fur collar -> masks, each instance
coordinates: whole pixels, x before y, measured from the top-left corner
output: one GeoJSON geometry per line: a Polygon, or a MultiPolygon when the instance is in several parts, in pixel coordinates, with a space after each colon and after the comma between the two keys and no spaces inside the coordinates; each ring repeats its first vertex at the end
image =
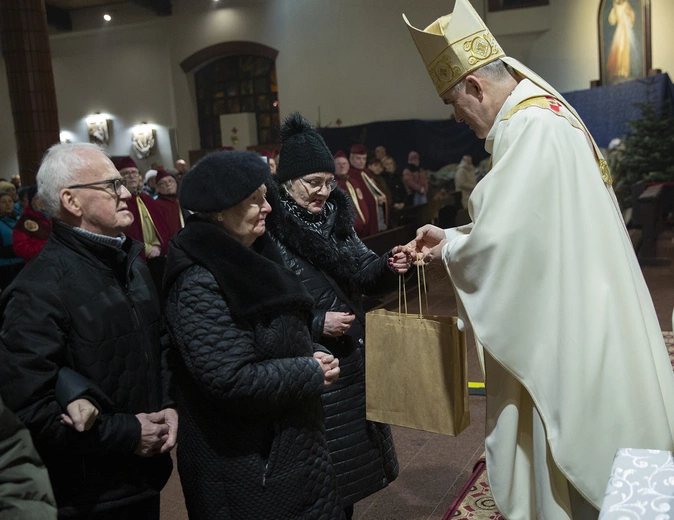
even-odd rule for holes
{"type": "Polygon", "coordinates": [[[261,314],[278,313],[279,308],[298,309],[308,312],[313,308],[313,300],[296,275],[284,266],[282,257],[278,248],[265,234],[261,237],[248,249],[225,233],[220,227],[195,215],[188,219],[187,226],[172,239],[166,278],[167,284],[173,283],[181,271],[193,264],[197,264],[204,267],[213,275],[233,314],[248,318],[261,314]]]}
{"type": "Polygon", "coordinates": [[[357,281],[358,269],[357,259],[353,257],[350,248],[344,247],[344,242],[355,234],[353,227],[355,220],[355,212],[349,197],[344,191],[338,188],[333,191],[328,199],[335,206],[335,210],[326,218],[323,227],[323,235],[309,229],[286,210],[280,199],[281,195],[280,190],[275,184],[268,188],[267,198],[273,210],[267,218],[267,228],[274,238],[294,254],[309,261],[317,268],[326,272],[336,280],[340,286],[349,290],[353,289],[357,281]]]}

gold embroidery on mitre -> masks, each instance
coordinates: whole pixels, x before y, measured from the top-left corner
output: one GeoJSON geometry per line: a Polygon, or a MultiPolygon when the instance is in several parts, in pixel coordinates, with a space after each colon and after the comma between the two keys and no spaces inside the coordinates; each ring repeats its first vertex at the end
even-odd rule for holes
{"type": "MultiPolygon", "coordinates": [[[[505,55],[493,36],[488,31],[477,36],[468,38],[459,43],[464,51],[467,55],[466,59],[469,65],[473,66],[496,55],[490,62],[505,55]]],[[[456,49],[456,43],[453,47],[456,49]]],[[[482,66],[483,64],[478,65],[482,66]]]]}
{"type": "Polygon", "coordinates": [[[444,91],[457,82],[462,73],[462,69],[458,66],[453,65],[452,62],[451,57],[444,53],[451,48],[449,48],[444,52],[429,65],[427,69],[432,80],[438,92],[444,91]]]}

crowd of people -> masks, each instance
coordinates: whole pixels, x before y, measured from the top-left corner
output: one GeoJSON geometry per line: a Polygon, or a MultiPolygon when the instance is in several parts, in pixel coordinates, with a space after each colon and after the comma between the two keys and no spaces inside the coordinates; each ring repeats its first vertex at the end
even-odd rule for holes
{"type": "Polygon", "coordinates": [[[83,143],[53,145],[37,172],[38,188],[29,193],[31,211],[43,211],[50,222],[51,236],[0,297],[0,396],[30,432],[37,453],[22,435],[37,475],[44,461],[51,483],[42,477],[22,500],[39,502],[46,517],[85,519],[159,518],[159,494],[173,469],[169,452],[178,443],[178,467],[190,518],[260,518],[351,519],[355,503],[388,485],[398,476],[398,465],[390,427],[365,419],[365,325],[362,296],[392,292],[412,265],[414,249],[401,245],[380,256],[367,249],[356,233],[357,211],[348,192],[338,189],[337,162],[312,124],[296,113],[283,122],[281,153],[274,176],[267,162],[254,152],[218,151],[204,157],[180,179],[157,167],[144,181],[131,157],[109,158],[97,146],[83,143]]]}
{"type": "MultiPolygon", "coordinates": [[[[181,159],[177,160],[171,174],[160,163],[154,163],[142,178],[134,160],[129,156],[113,158],[117,167],[126,180],[127,188],[134,196],[128,204],[134,216],[134,224],[126,231],[127,235],[145,244],[146,248],[142,253],[143,257],[152,260],[148,264],[158,287],[161,285],[168,242],[184,225],[188,212],[182,209],[178,201],[177,192],[182,175],[187,171],[187,163],[181,159]]],[[[38,254],[52,233],[52,219],[45,210],[36,186],[21,186],[20,175],[13,175],[11,182],[0,178],[0,291],[6,288],[26,264],[38,254]]]]}
{"type": "MultiPolygon", "coordinates": [[[[400,210],[426,203],[429,185],[428,171],[420,167],[420,158],[418,152],[410,151],[406,165],[401,171],[383,146],[377,146],[374,153],[369,153],[362,144],[350,147],[348,158],[341,149],[334,154],[335,172],[338,185],[347,193],[356,212],[354,227],[358,236],[363,238],[396,226],[400,210]]],[[[134,216],[134,221],[124,234],[146,245],[141,255],[147,263],[157,288],[161,288],[170,239],[185,226],[186,219],[191,212],[181,206],[178,196],[183,174],[187,172],[187,163],[179,158],[170,172],[160,163],[152,163],[151,168],[143,174],[130,156],[112,157],[114,164],[126,182],[126,187],[133,196],[128,202],[129,209],[134,216]]],[[[20,176],[14,175],[11,181],[0,180],[0,239],[2,244],[0,259],[0,291],[8,286],[21,269],[42,249],[52,231],[51,219],[42,207],[36,186],[21,187],[20,176]]],[[[262,154],[273,176],[277,173],[277,166],[280,161],[280,148],[262,154]]],[[[474,174],[468,182],[475,184],[474,174]]],[[[458,189],[467,190],[463,184],[458,189]]]]}
{"type": "Polygon", "coordinates": [[[14,183],[0,183],[0,220],[5,266],[28,262],[0,295],[0,500],[13,519],[160,519],[160,493],[172,472],[171,450],[177,445],[177,463],[190,519],[350,519],[355,503],[391,484],[400,471],[390,427],[365,418],[365,321],[361,297],[393,291],[414,263],[443,261],[458,300],[459,328],[472,327],[486,382],[486,456],[490,488],[499,511],[508,519],[590,520],[598,517],[614,454],[620,446],[674,451],[674,376],[654,308],[625,228],[604,158],[577,113],[543,78],[503,53],[468,0],[457,0],[453,15],[442,17],[424,31],[408,26],[441,99],[485,141],[494,167],[476,186],[471,158],[462,159],[456,179],[472,223],[454,229],[422,226],[410,241],[377,256],[360,239],[386,228],[392,207],[425,203],[429,185],[415,151],[401,172],[380,146],[370,160],[361,144],[333,155],[316,129],[297,112],[282,125],[280,153],[264,159],[254,152],[220,151],[206,155],[187,172],[185,163],[174,176],[157,164],[143,177],[131,157],[109,158],[93,144],[56,144],[46,153],[24,205],[14,183]],[[482,62],[466,54],[473,47],[453,44],[469,37],[483,38],[491,52],[482,62]],[[6,243],[21,228],[31,233],[21,254],[8,255],[6,243]],[[463,66],[438,75],[438,53],[443,60],[463,66]]]}

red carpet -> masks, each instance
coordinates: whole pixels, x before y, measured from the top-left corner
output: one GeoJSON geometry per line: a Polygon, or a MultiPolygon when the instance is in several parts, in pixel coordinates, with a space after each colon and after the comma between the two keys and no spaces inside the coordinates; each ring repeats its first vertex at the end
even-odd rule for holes
{"type": "Polygon", "coordinates": [[[459,495],[454,501],[443,517],[443,520],[461,520],[465,519],[486,520],[502,520],[503,518],[497,510],[489,488],[487,477],[484,455],[475,465],[471,476],[459,495]]]}
{"type": "MultiPolygon", "coordinates": [[[[487,477],[484,454],[475,465],[471,476],[443,517],[443,520],[462,520],[466,519],[479,520],[504,520],[496,508],[494,501],[489,488],[487,477]]],[[[673,368],[674,366],[674,332],[663,331],[663,335],[673,368]]]]}

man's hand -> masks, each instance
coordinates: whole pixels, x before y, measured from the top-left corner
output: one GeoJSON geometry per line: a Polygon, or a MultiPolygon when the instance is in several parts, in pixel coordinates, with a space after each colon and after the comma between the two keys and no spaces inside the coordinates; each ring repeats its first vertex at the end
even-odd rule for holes
{"type": "Polygon", "coordinates": [[[345,312],[326,312],[326,315],[323,330],[323,335],[331,337],[338,337],[344,335],[351,326],[355,318],[356,315],[345,312]]]}
{"type": "Polygon", "coordinates": [[[324,386],[327,387],[337,380],[340,373],[339,360],[332,355],[319,351],[314,353],[313,357],[318,360],[324,373],[324,386]]]}
{"type": "Polygon", "coordinates": [[[166,408],[157,413],[164,415],[163,424],[169,425],[169,432],[168,439],[160,449],[160,453],[164,453],[170,451],[175,445],[177,440],[178,422],[178,411],[172,408],[166,408]]]}
{"type": "Polygon", "coordinates": [[[150,252],[147,256],[147,258],[153,258],[157,257],[161,255],[161,250],[160,246],[154,245],[153,245],[150,252]]]}
{"type": "Polygon", "coordinates": [[[150,457],[160,452],[162,448],[168,441],[170,428],[165,422],[163,411],[149,414],[141,413],[135,415],[141,425],[141,441],[138,446],[135,453],[140,456],[146,457],[150,457]]]}
{"type": "Polygon", "coordinates": [[[81,432],[89,430],[93,425],[99,414],[99,410],[87,399],[77,399],[69,404],[67,407],[67,414],[61,414],[61,422],[81,432]]]}
{"type": "Polygon", "coordinates": [[[426,225],[417,230],[417,234],[414,242],[416,251],[423,254],[423,259],[425,263],[429,263],[435,259],[440,257],[442,249],[447,242],[445,233],[442,229],[432,225],[426,225]]]}

